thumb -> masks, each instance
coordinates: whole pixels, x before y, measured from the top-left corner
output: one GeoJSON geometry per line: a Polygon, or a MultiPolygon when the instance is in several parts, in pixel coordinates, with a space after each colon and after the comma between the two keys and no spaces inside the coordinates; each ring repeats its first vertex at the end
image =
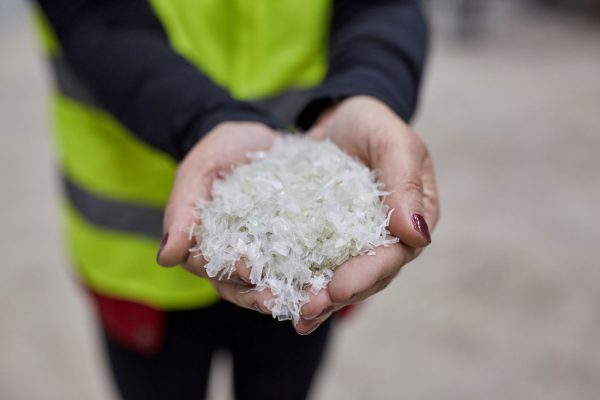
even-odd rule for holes
{"type": "Polygon", "coordinates": [[[418,248],[427,246],[431,241],[430,231],[425,211],[423,181],[423,165],[427,155],[427,150],[424,144],[410,131],[408,136],[387,143],[378,150],[374,167],[379,171],[381,180],[385,185],[386,190],[392,193],[384,201],[394,211],[391,217],[389,227],[391,233],[396,236],[405,244],[411,247],[418,248]]]}
{"type": "Polygon", "coordinates": [[[208,175],[200,173],[192,168],[182,165],[175,182],[169,201],[165,210],[163,225],[164,236],[157,254],[157,263],[163,266],[175,266],[185,262],[189,254],[189,250],[195,245],[195,240],[190,237],[190,230],[194,224],[199,223],[194,211],[199,200],[208,198],[209,189],[213,179],[208,175]]]}

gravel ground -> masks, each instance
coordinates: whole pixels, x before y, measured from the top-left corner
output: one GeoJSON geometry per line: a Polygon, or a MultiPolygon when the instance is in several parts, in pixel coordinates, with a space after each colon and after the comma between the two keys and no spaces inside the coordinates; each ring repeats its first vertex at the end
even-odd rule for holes
{"type": "MultiPolygon", "coordinates": [[[[599,203],[600,97],[600,28],[582,18],[520,13],[506,18],[481,39],[459,43],[441,34],[436,38],[420,115],[416,125],[430,147],[437,163],[444,217],[434,236],[434,245],[404,271],[388,289],[367,304],[338,330],[313,399],[503,399],[593,399],[600,393],[600,346],[595,344],[600,326],[600,264],[592,249],[599,244],[600,226],[595,208],[599,203]]],[[[90,311],[66,267],[57,215],[59,198],[46,122],[44,95],[48,90],[47,77],[22,5],[10,0],[0,6],[0,191],[1,207],[0,253],[4,258],[0,272],[0,399],[110,399],[114,396],[101,361],[90,311]]],[[[226,359],[219,359],[211,390],[213,399],[228,399],[226,359]]]]}

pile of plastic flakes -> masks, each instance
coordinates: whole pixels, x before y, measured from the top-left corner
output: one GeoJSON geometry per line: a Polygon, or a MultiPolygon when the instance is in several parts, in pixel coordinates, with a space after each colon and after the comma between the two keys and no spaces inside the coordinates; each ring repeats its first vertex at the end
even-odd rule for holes
{"type": "Polygon", "coordinates": [[[301,314],[301,306],[309,300],[308,290],[316,294],[329,283],[336,268],[351,257],[364,254],[375,255],[375,247],[398,242],[397,238],[391,237],[387,228],[392,211],[382,202],[387,193],[377,180],[375,173],[343,152],[330,141],[317,142],[305,138],[288,136],[274,145],[271,151],[248,154],[252,163],[237,167],[225,178],[214,182],[211,202],[199,202],[196,211],[201,223],[192,227],[191,233],[199,244],[192,250],[209,261],[205,267],[210,277],[228,278],[235,270],[237,261],[243,259],[250,270],[250,279],[256,290],[270,289],[274,297],[264,304],[276,319],[297,321],[301,314]]]}

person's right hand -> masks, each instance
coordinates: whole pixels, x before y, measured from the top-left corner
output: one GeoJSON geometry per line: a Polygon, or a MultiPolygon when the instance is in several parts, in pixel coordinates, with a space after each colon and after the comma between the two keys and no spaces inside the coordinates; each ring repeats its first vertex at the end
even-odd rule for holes
{"type": "Polygon", "coordinates": [[[204,266],[207,262],[203,257],[189,252],[196,244],[194,240],[189,238],[189,230],[193,223],[199,224],[194,212],[198,200],[209,200],[214,180],[231,171],[232,167],[248,162],[247,155],[250,152],[264,151],[270,149],[279,136],[278,132],[263,124],[255,122],[225,122],[218,125],[193,147],[178,167],[175,182],[165,212],[163,226],[164,236],[157,257],[157,262],[163,266],[172,266],[181,265],[189,271],[210,281],[213,285],[221,298],[244,308],[253,309],[266,314],[270,314],[264,303],[273,296],[268,289],[262,291],[250,290],[249,269],[244,266],[242,261],[236,265],[236,272],[228,279],[219,280],[218,276],[214,278],[208,277],[204,266]]]}

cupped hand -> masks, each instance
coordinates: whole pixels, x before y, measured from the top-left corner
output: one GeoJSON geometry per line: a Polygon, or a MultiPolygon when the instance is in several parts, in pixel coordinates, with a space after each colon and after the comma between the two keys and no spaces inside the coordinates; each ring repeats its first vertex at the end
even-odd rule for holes
{"type": "Polygon", "coordinates": [[[189,230],[193,223],[200,223],[195,217],[194,211],[198,200],[209,200],[214,180],[231,171],[232,167],[248,162],[247,153],[269,150],[280,135],[274,130],[263,124],[255,122],[225,122],[218,125],[193,147],[178,167],[174,184],[165,212],[163,224],[164,237],[156,261],[163,266],[172,266],[181,265],[191,272],[210,281],[217,291],[220,297],[239,306],[265,313],[270,313],[263,303],[272,297],[270,290],[258,291],[250,289],[249,269],[244,266],[243,261],[238,262],[235,272],[227,279],[209,278],[204,267],[206,260],[202,257],[189,251],[195,244],[194,239],[189,237],[189,230]]]}
{"type": "Polygon", "coordinates": [[[424,247],[431,243],[430,230],[434,228],[439,218],[439,207],[432,159],[424,143],[393,111],[380,101],[367,95],[348,98],[324,113],[307,135],[314,140],[329,139],[347,153],[357,158],[370,168],[377,171],[379,178],[391,194],[385,198],[385,202],[393,211],[388,230],[400,239],[401,243],[377,248],[375,257],[366,255],[351,258],[337,269],[328,287],[315,295],[311,295],[311,300],[302,307],[302,317],[295,327],[300,334],[307,334],[313,331],[334,312],[346,305],[360,302],[385,288],[399,272],[402,266],[414,259],[424,247]]]}

